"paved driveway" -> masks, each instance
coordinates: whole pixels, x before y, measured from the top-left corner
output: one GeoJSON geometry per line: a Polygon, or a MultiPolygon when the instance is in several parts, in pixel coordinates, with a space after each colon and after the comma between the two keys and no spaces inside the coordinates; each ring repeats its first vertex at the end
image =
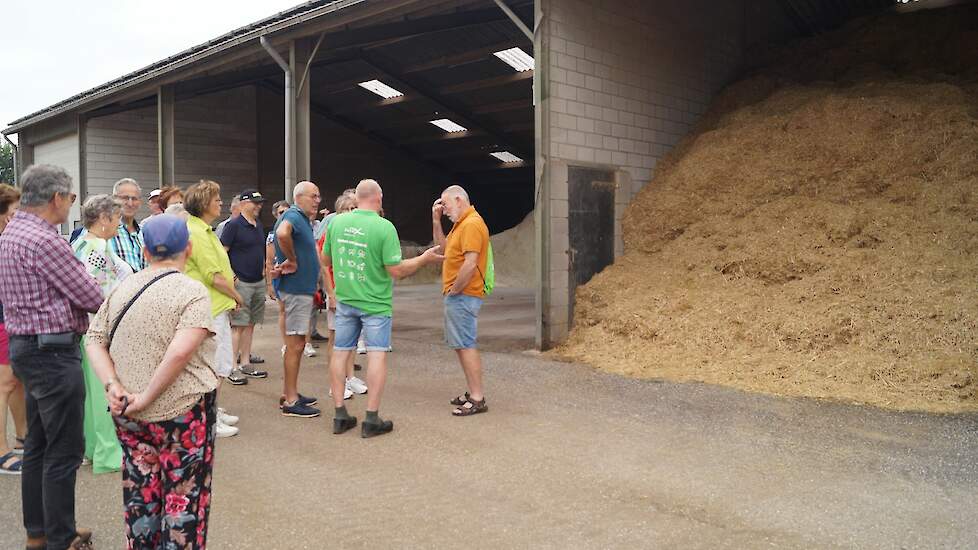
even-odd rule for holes
{"type": "MultiPolygon", "coordinates": [[[[450,417],[447,401],[465,388],[452,355],[429,338],[435,333],[399,328],[383,414],[396,422],[394,434],[366,441],[355,432],[333,437],[328,416],[310,420],[281,417],[275,407],[281,380],[274,323],[260,333],[259,350],[270,359],[271,378],[222,390],[222,402],[241,417],[242,435],[218,442],[210,540],[213,549],[426,548],[978,548],[978,435],[975,415],[956,417],[893,413],[852,406],[760,396],[711,386],[629,380],[519,353],[486,353],[491,413],[463,419],[450,417]]],[[[87,467],[79,473],[78,523],[95,528],[99,548],[122,548],[119,480],[116,475],[93,476],[87,467]]],[[[4,477],[0,481],[0,548],[20,548],[19,482],[4,477]]],[[[324,358],[307,361],[302,374],[302,391],[326,398],[324,358]]],[[[425,310],[418,290],[399,294],[399,300],[415,299],[413,314],[439,322],[437,306],[425,310]]],[[[355,398],[348,407],[361,418],[365,399],[355,398]]]]}

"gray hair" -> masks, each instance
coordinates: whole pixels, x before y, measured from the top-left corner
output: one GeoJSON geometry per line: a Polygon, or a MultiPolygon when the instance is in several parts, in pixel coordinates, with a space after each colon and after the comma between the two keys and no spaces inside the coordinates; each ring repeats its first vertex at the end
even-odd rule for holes
{"type": "Polygon", "coordinates": [[[457,185],[451,185],[443,191],[442,195],[446,195],[450,198],[460,197],[467,203],[471,202],[470,201],[468,193],[461,186],[457,185]]]}
{"type": "Polygon", "coordinates": [[[21,178],[22,194],[20,201],[23,207],[40,207],[50,202],[56,194],[67,194],[71,192],[72,184],[72,178],[63,168],[56,166],[43,164],[30,166],[23,174],[21,178]]]}
{"type": "Polygon", "coordinates": [[[315,183],[308,181],[302,181],[297,184],[293,189],[293,204],[297,201],[298,197],[307,191],[311,187],[315,187],[315,183]]]}
{"type": "Polygon", "coordinates": [[[189,218],[189,214],[184,207],[183,203],[176,203],[168,206],[163,213],[173,215],[187,219],[189,218]]]}
{"type": "Polygon", "coordinates": [[[137,181],[131,178],[123,178],[114,183],[112,190],[113,195],[117,195],[120,187],[127,184],[135,186],[137,189],[137,194],[141,196],[142,191],[140,186],[137,181]]]}
{"type": "Polygon", "coordinates": [[[121,213],[122,206],[110,196],[105,194],[100,194],[89,197],[83,204],[81,211],[82,224],[87,229],[91,228],[95,223],[99,221],[100,216],[104,215],[111,219],[114,216],[121,213]]]}

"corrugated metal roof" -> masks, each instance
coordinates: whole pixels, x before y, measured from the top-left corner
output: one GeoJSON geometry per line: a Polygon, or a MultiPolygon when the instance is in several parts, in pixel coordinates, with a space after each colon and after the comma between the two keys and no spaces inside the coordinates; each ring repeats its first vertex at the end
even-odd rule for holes
{"type": "Polygon", "coordinates": [[[1,133],[6,134],[14,133],[19,129],[69,109],[89,99],[105,93],[123,88],[140,78],[167,68],[224,45],[279,25],[293,19],[306,19],[330,13],[362,3],[368,0],[312,0],[248,25],[239,28],[220,36],[108,82],[75,95],[48,107],[15,120],[1,133]]]}

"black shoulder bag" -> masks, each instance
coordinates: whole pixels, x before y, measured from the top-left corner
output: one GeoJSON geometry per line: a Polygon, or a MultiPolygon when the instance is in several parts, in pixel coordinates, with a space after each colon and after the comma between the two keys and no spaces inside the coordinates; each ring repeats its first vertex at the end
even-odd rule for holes
{"type": "Polygon", "coordinates": [[[140,289],[128,302],[116,318],[111,329],[108,340],[107,347],[110,346],[120,322],[131,307],[140,296],[145,291],[151,286],[163,278],[173,274],[178,273],[178,271],[167,271],[156,276],[140,289]]]}

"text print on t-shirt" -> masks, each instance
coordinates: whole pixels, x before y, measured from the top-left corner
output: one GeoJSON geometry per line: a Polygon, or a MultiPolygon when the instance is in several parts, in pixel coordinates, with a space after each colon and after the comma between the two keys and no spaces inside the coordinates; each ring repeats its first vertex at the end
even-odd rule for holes
{"type": "MultiPolygon", "coordinates": [[[[368,244],[344,238],[338,238],[337,242],[341,245],[336,251],[339,259],[338,265],[334,265],[334,273],[336,277],[359,283],[366,282],[365,268],[368,244]]],[[[360,228],[347,226],[344,230],[344,235],[350,237],[366,237],[365,232],[360,228]]]]}

